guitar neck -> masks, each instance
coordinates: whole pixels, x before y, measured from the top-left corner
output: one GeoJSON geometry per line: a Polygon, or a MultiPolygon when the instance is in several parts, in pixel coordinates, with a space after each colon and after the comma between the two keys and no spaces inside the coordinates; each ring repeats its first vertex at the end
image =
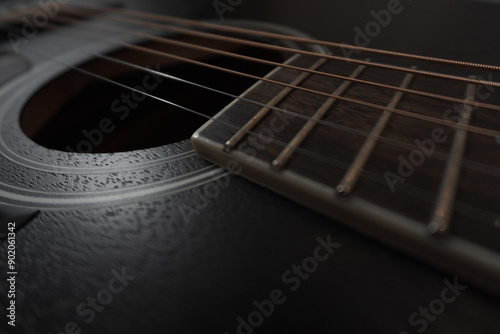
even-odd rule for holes
{"type": "Polygon", "coordinates": [[[231,171],[241,175],[366,233],[451,271],[465,276],[470,269],[476,270],[474,280],[479,276],[482,284],[493,288],[500,272],[496,256],[499,251],[500,224],[497,206],[500,170],[494,162],[499,160],[500,151],[498,130],[500,121],[498,105],[500,98],[494,83],[489,84],[484,76],[458,77],[425,71],[411,65],[400,67],[374,62],[369,59],[350,60],[296,55],[251,88],[193,136],[193,143],[199,154],[231,171]]]}

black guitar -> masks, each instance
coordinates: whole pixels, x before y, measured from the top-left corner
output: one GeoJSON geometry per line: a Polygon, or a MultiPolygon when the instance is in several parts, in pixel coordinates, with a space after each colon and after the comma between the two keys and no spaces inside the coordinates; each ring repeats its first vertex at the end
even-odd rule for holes
{"type": "MultiPolygon", "coordinates": [[[[355,27],[351,43],[323,42],[290,27],[237,17],[268,19],[274,4],[216,1],[198,10],[194,4],[178,10],[157,5],[157,12],[136,10],[119,4],[57,1],[3,5],[0,63],[0,208],[3,266],[0,304],[6,313],[0,326],[5,333],[140,333],[145,332],[284,333],[498,333],[500,262],[499,166],[500,110],[498,68],[489,54],[480,59],[452,61],[442,56],[426,57],[413,54],[411,46],[403,53],[373,48],[385,28],[389,35],[411,4],[389,1],[370,11],[368,23],[355,27]]],[[[455,14],[473,8],[484,11],[497,6],[453,4],[455,14]]],[[[291,4],[277,22],[299,12],[308,17],[301,4],[291,4]]],[[[322,26],[304,18],[297,26],[311,25],[311,32],[322,26]]],[[[413,4],[417,13],[429,4],[413,4]]],[[[436,16],[446,5],[434,6],[436,16]]],[[[426,38],[429,46],[440,38],[426,38]]]]}

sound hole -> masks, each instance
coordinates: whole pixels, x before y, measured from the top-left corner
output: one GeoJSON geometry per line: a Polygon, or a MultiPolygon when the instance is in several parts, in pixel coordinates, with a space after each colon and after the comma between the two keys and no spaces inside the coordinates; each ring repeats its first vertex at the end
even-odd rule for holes
{"type": "MultiPolygon", "coordinates": [[[[186,139],[208,119],[191,113],[169,104],[95,78],[74,70],[70,70],[44,86],[30,98],[22,113],[20,122],[23,132],[36,143],[50,149],[70,152],[89,153],[122,152],[149,148],[174,143],[186,139]]],[[[172,80],[101,59],[93,59],[79,67],[171,102],[210,116],[214,115],[232,101],[230,97],[187,84],[172,80]]],[[[235,95],[239,95],[254,83],[254,80],[215,70],[171,60],[155,55],[150,55],[130,50],[122,50],[111,54],[112,57],[170,74],[180,78],[235,95]]],[[[266,75],[273,67],[226,57],[216,57],[212,54],[155,43],[147,43],[145,47],[260,76],[266,75]]],[[[216,43],[212,42],[210,46],[215,48],[279,62],[283,61],[284,55],[252,48],[244,48],[224,43],[216,43]]],[[[183,40],[200,45],[207,42],[184,38],[183,40]]]]}

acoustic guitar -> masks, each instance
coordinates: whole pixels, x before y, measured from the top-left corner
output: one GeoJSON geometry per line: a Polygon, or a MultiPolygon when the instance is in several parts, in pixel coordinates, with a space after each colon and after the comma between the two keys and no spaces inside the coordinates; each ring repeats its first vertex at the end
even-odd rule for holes
{"type": "MultiPolygon", "coordinates": [[[[144,332],[285,333],[494,333],[500,330],[500,216],[498,205],[500,178],[500,121],[499,66],[376,49],[365,46],[318,40],[302,32],[275,24],[226,18],[242,1],[213,1],[215,20],[197,20],[135,10],[113,4],[50,0],[22,4],[4,3],[1,22],[4,40],[0,56],[0,200],[2,272],[1,305],[6,312],[1,324],[4,333],[140,333],[144,332]]],[[[386,9],[374,13],[374,24],[359,32],[358,41],[366,40],[401,10],[399,2],[389,1],[386,9]]]]}

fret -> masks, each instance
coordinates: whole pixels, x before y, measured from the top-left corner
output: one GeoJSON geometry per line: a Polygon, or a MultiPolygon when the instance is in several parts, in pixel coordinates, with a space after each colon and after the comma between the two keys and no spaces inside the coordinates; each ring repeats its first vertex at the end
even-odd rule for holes
{"type": "MultiPolygon", "coordinates": [[[[449,157],[442,182],[439,190],[437,203],[432,217],[428,226],[430,233],[435,234],[446,233],[450,227],[450,222],[452,214],[454,201],[460,176],[461,162],[463,158],[467,136],[467,131],[457,127],[449,157]]],[[[469,105],[464,105],[462,114],[459,123],[462,125],[469,125],[473,106],[469,105]]],[[[471,101],[474,99],[475,89],[476,85],[468,84],[466,91],[466,100],[471,101]]]]}
{"type": "MultiPolygon", "coordinates": [[[[377,142],[377,138],[381,135],[392,114],[390,110],[398,105],[403,95],[403,91],[399,91],[394,94],[392,99],[388,104],[386,109],[383,112],[369,136],[357,155],[353,163],[344,177],[337,187],[336,189],[338,194],[348,195],[351,192],[361,173],[361,172],[373,150],[377,142]]],[[[413,74],[407,74],[399,87],[403,88],[407,88],[414,76],[413,74]]],[[[411,69],[416,69],[416,66],[412,66],[411,69]]]]}
{"type": "MultiPolygon", "coordinates": [[[[246,136],[260,121],[266,117],[273,107],[275,107],[286,97],[293,91],[293,87],[286,87],[279,93],[249,121],[236,133],[225,143],[224,148],[224,152],[229,152],[237,146],[246,136]]],[[[291,85],[297,86],[305,80],[312,73],[308,72],[302,72],[293,82],[292,80],[291,85]]],[[[316,70],[322,65],[326,62],[326,59],[320,58],[308,68],[311,70],[316,70]]]]}
{"type": "MultiPolygon", "coordinates": [[[[279,170],[279,169],[283,168],[303,141],[312,130],[317,123],[333,105],[337,101],[337,97],[343,94],[349,87],[352,83],[352,81],[346,80],[338,87],[332,95],[316,112],[302,128],[299,132],[272,163],[272,167],[279,170]]],[[[364,70],[367,66],[361,65],[356,68],[349,78],[357,78],[364,70]]]]}

